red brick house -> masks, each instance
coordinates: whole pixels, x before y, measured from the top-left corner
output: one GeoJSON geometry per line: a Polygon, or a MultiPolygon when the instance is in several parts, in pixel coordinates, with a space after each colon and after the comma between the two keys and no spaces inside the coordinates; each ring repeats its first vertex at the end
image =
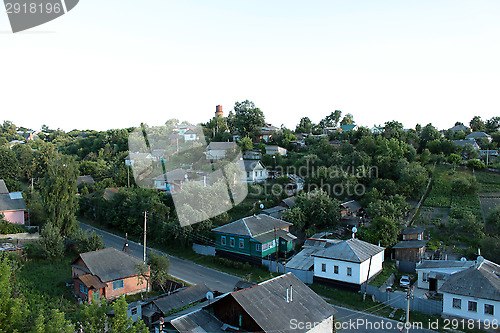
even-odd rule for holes
{"type": "Polygon", "coordinates": [[[80,254],[71,264],[74,284],[74,294],[83,300],[90,303],[92,300],[107,299],[115,299],[122,295],[129,295],[144,291],[149,287],[145,279],[140,277],[137,270],[138,265],[142,263],[141,260],[126,253],[111,247],[101,250],[84,253],[80,254]]]}

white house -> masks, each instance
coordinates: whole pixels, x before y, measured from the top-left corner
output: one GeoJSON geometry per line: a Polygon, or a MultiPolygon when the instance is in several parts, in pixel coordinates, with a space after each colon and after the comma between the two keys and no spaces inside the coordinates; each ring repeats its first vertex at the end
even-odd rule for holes
{"type": "Polygon", "coordinates": [[[178,168],[156,177],[153,179],[154,189],[165,191],[172,194],[182,191],[182,185],[188,181],[188,174],[184,169],[178,168]]]}
{"type": "Polygon", "coordinates": [[[138,161],[143,160],[141,161],[148,160],[152,160],[155,158],[149,153],[130,153],[125,159],[125,164],[128,166],[132,166],[138,161]]]}
{"type": "Polygon", "coordinates": [[[261,161],[253,160],[239,160],[240,169],[242,170],[241,179],[243,182],[250,183],[255,183],[262,182],[268,179],[269,175],[268,170],[264,166],[261,161]]]}
{"type": "Polygon", "coordinates": [[[213,160],[217,160],[226,158],[226,156],[227,152],[236,149],[236,144],[233,142],[212,142],[207,146],[206,151],[206,159],[213,160]]]}
{"type": "Polygon", "coordinates": [[[194,141],[198,140],[198,136],[194,129],[187,129],[189,130],[185,131],[183,135],[186,142],[189,141],[194,141]]]}
{"type": "Polygon", "coordinates": [[[417,285],[418,288],[425,289],[431,291],[436,291],[442,287],[442,286],[452,275],[474,266],[475,261],[466,261],[444,260],[425,260],[416,266],[416,272],[418,276],[417,285]]]}
{"type": "Polygon", "coordinates": [[[489,323],[500,318],[500,265],[487,260],[479,256],[474,266],[453,275],[445,282],[439,290],[443,295],[443,315],[478,320],[484,323],[489,323]]]}
{"type": "Polygon", "coordinates": [[[266,154],[271,155],[273,155],[278,154],[282,156],[286,156],[287,154],[287,149],[280,147],[276,145],[268,145],[265,147],[266,153],[266,154]]]}
{"type": "Polygon", "coordinates": [[[320,280],[334,282],[347,286],[358,287],[363,283],[372,278],[382,271],[382,266],[384,259],[384,252],[385,248],[368,243],[355,238],[351,238],[337,243],[325,249],[312,254],[314,258],[314,278],[320,280]]]}

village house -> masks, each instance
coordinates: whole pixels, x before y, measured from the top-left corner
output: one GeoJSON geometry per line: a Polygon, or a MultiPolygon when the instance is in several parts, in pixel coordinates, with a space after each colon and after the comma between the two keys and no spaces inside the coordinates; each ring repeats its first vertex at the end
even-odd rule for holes
{"type": "Polygon", "coordinates": [[[196,129],[187,129],[189,130],[185,131],[183,135],[186,142],[191,141],[195,141],[199,139],[198,135],[195,130],[196,129]]]}
{"type": "Polygon", "coordinates": [[[262,213],[278,219],[281,219],[283,213],[287,208],[280,206],[275,206],[270,208],[264,209],[263,208],[262,213]]]}
{"type": "Polygon", "coordinates": [[[266,124],[265,126],[261,128],[261,134],[260,139],[264,141],[265,142],[269,142],[272,138],[275,133],[280,129],[270,124],[266,124]]]}
{"type": "Polygon", "coordinates": [[[261,161],[253,160],[239,160],[238,162],[240,167],[241,173],[241,181],[247,183],[258,183],[266,181],[269,177],[269,172],[264,166],[261,161]]]}
{"type": "Polygon", "coordinates": [[[280,147],[276,145],[266,145],[265,148],[266,154],[271,155],[279,154],[279,155],[283,156],[287,156],[287,149],[280,147]]]}
{"type": "Polygon", "coordinates": [[[424,238],[425,229],[423,228],[405,228],[401,233],[401,237],[403,241],[414,240],[423,240],[424,238]]]}
{"type": "Polygon", "coordinates": [[[258,150],[251,150],[243,152],[243,159],[250,160],[260,160],[262,157],[262,152],[258,150]]]}
{"type": "Polygon", "coordinates": [[[488,142],[492,142],[492,138],[491,135],[488,134],[483,132],[473,132],[471,133],[465,137],[465,139],[470,140],[480,139],[484,139],[488,141],[488,142]]]}
{"type": "Polygon", "coordinates": [[[281,201],[278,205],[282,206],[288,209],[289,208],[293,208],[295,205],[296,196],[293,196],[286,198],[281,201]]]}
{"type": "Polygon", "coordinates": [[[293,224],[264,214],[260,214],[243,218],[233,222],[216,228],[212,230],[215,234],[216,238],[216,255],[239,261],[261,264],[263,259],[273,257],[278,253],[287,254],[292,252],[294,247],[292,242],[297,238],[289,232],[289,227],[293,224]]]}
{"type": "Polygon", "coordinates": [[[228,153],[237,148],[235,142],[210,142],[206,148],[206,159],[211,160],[217,160],[226,158],[227,153],[228,153]]]}
{"type": "Polygon", "coordinates": [[[341,132],[350,131],[357,131],[359,129],[358,125],[353,124],[351,125],[342,125],[340,126],[340,130],[341,132]]]}
{"type": "Polygon", "coordinates": [[[365,242],[355,238],[350,239],[337,242],[318,251],[313,254],[314,262],[314,281],[328,284],[347,289],[358,290],[363,283],[372,279],[381,272],[383,268],[384,254],[385,248],[365,242]]]}
{"type": "Polygon", "coordinates": [[[149,153],[130,153],[125,159],[125,165],[130,166],[134,166],[134,164],[138,161],[152,160],[155,158],[149,153]]]}
{"type": "Polygon", "coordinates": [[[138,265],[142,264],[141,260],[115,248],[111,247],[102,250],[94,251],[80,254],[71,264],[72,270],[72,277],[74,284],[74,294],[84,301],[89,303],[94,300],[105,299],[111,300],[119,297],[122,295],[128,295],[146,291],[149,287],[145,278],[140,276],[137,270],[138,265]]]}
{"type": "Polygon", "coordinates": [[[454,144],[460,147],[465,147],[466,145],[470,145],[472,146],[474,150],[480,150],[480,147],[474,139],[470,139],[466,140],[453,140],[454,144]]]}
{"type": "Polygon", "coordinates": [[[425,252],[427,240],[405,240],[399,242],[393,246],[394,252],[394,257],[396,261],[396,265],[399,270],[403,272],[414,273],[416,268],[416,264],[425,258],[425,252]]]}
{"type": "Polygon", "coordinates": [[[416,266],[416,272],[418,276],[416,287],[428,290],[432,292],[437,292],[447,280],[450,276],[475,265],[475,261],[459,260],[461,261],[451,260],[425,260],[416,266]]]}
{"type": "Polygon", "coordinates": [[[230,331],[253,332],[295,332],[299,333],[308,332],[319,332],[323,333],[334,332],[334,317],[336,310],[291,273],[287,273],[242,290],[236,291],[217,298],[209,304],[206,303],[165,319],[166,324],[165,328],[169,331],[178,332],[226,332],[230,331]]]}
{"type": "Polygon", "coordinates": [[[462,124],[457,124],[459,125],[456,125],[450,128],[451,131],[456,132],[463,131],[465,132],[470,131],[470,128],[462,124]]]}
{"type": "Polygon", "coordinates": [[[188,175],[185,169],[178,168],[161,175],[153,178],[154,188],[172,194],[180,192],[184,183],[188,181],[188,175]]]}
{"type": "Polygon", "coordinates": [[[12,223],[17,224],[24,225],[25,221],[25,212],[27,208],[21,192],[15,192],[9,193],[6,185],[3,179],[0,179],[0,215],[3,215],[4,219],[12,223]]]}
{"type": "Polygon", "coordinates": [[[468,319],[478,320],[484,323],[492,323],[494,319],[498,320],[500,312],[500,265],[485,259],[479,256],[474,266],[452,275],[438,290],[443,296],[443,315],[468,319]]]}

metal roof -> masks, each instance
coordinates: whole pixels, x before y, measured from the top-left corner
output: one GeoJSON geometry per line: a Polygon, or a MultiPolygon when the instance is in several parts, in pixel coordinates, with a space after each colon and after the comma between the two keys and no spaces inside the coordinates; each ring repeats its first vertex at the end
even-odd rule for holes
{"type": "Polygon", "coordinates": [[[207,150],[226,150],[234,148],[237,145],[233,142],[210,142],[207,147],[207,150]]]}
{"type": "Polygon", "coordinates": [[[227,331],[223,329],[224,324],[219,320],[215,317],[206,311],[201,309],[182,316],[170,321],[171,324],[177,331],[182,332],[205,333],[222,333],[227,331]]]}
{"type": "Polygon", "coordinates": [[[90,289],[99,289],[104,288],[108,285],[106,284],[101,282],[98,277],[95,276],[90,274],[86,274],[77,277],[84,285],[90,289]]]}
{"type": "MultiPolygon", "coordinates": [[[[272,332],[274,333],[290,331],[290,320],[294,318],[297,322],[310,323],[321,323],[335,314],[337,312],[326,301],[315,293],[301,281],[291,273],[287,273],[278,277],[268,280],[250,288],[234,292],[229,297],[233,297],[249,316],[266,332],[272,332]],[[287,289],[292,295],[291,300],[287,303],[287,289]]],[[[304,332],[310,330],[305,328],[302,329],[298,328],[294,332],[304,332]]]]}
{"type": "Polygon", "coordinates": [[[476,261],[466,261],[446,260],[424,260],[423,262],[418,265],[417,265],[416,269],[424,269],[445,268],[458,268],[463,267],[467,268],[473,266],[475,262],[476,261]]]}
{"type": "Polygon", "coordinates": [[[492,136],[488,134],[483,132],[473,132],[471,133],[465,137],[466,139],[473,138],[489,138],[492,136]]]}
{"type": "Polygon", "coordinates": [[[318,252],[312,256],[326,258],[359,263],[363,262],[373,256],[385,250],[384,248],[365,242],[355,238],[351,238],[337,243],[323,250],[318,251],[318,252]]]}
{"type": "MultiPolygon", "coordinates": [[[[106,283],[115,280],[121,279],[132,276],[137,275],[137,265],[142,263],[143,261],[124,252],[118,250],[115,248],[111,247],[102,250],[94,251],[80,254],[79,256],[92,274],[100,278],[100,280],[106,283]]],[[[73,261],[73,265],[78,259],[78,258],[73,261]]]]}
{"type": "Polygon", "coordinates": [[[85,176],[78,176],[76,182],[76,186],[78,186],[83,183],[93,185],[95,184],[95,182],[92,176],[88,175],[83,175],[85,176]]]}
{"type": "Polygon", "coordinates": [[[296,198],[295,196],[291,196],[293,197],[289,197],[282,200],[282,202],[290,208],[293,208],[295,206],[295,202],[296,198]]]}
{"type": "Polygon", "coordinates": [[[393,246],[393,249],[407,249],[422,248],[427,244],[427,240],[404,240],[406,241],[402,241],[393,246]]]}
{"type": "Polygon", "coordinates": [[[10,211],[27,210],[26,205],[23,198],[17,199],[13,199],[13,193],[9,193],[5,194],[0,194],[0,211],[10,211]]]}
{"type": "Polygon", "coordinates": [[[276,229],[280,229],[291,226],[293,224],[282,220],[263,214],[243,218],[222,226],[213,229],[212,231],[216,232],[253,237],[267,233],[276,229]]]}
{"type": "Polygon", "coordinates": [[[308,271],[314,266],[314,259],[312,256],[312,254],[316,253],[320,248],[308,247],[302,250],[294,256],[286,263],[285,267],[288,269],[294,269],[308,271]]]}
{"type": "Polygon", "coordinates": [[[425,228],[405,228],[401,233],[402,235],[415,234],[419,234],[425,231],[425,228]]]}
{"type": "Polygon", "coordinates": [[[471,297],[500,301],[500,265],[483,259],[485,261],[476,263],[476,265],[453,275],[445,282],[439,290],[441,292],[471,297]]]}
{"type": "Polygon", "coordinates": [[[341,204],[342,207],[349,210],[354,212],[359,210],[362,208],[360,204],[355,200],[350,200],[352,201],[345,202],[341,204]]]}
{"type": "Polygon", "coordinates": [[[8,194],[9,192],[3,179],[0,179],[0,194],[8,194]]]}
{"type": "Polygon", "coordinates": [[[204,300],[206,297],[207,292],[212,291],[204,284],[199,284],[181,290],[169,295],[159,298],[155,299],[153,302],[160,310],[163,314],[167,314],[173,310],[178,309],[196,302],[204,300]]]}

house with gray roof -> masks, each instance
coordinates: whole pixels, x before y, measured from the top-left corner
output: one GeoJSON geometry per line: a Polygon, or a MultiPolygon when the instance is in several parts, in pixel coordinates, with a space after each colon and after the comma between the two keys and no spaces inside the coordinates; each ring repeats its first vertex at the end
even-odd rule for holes
{"type": "Polygon", "coordinates": [[[460,147],[464,147],[468,145],[470,145],[476,150],[480,150],[480,147],[474,139],[469,139],[467,140],[453,140],[454,144],[460,147]]]}
{"type": "Polygon", "coordinates": [[[4,180],[0,179],[0,216],[3,216],[4,219],[12,223],[24,225],[25,221],[24,215],[27,208],[21,192],[15,192],[9,193],[9,192],[5,183],[4,180]]]}
{"type": "Polygon", "coordinates": [[[260,160],[239,160],[238,162],[241,172],[241,181],[248,183],[258,183],[266,181],[269,177],[269,172],[265,167],[260,160]]]}
{"type": "Polygon", "coordinates": [[[124,295],[129,295],[145,291],[150,288],[145,279],[141,277],[137,270],[138,265],[142,264],[141,260],[131,255],[112,247],[101,250],[82,253],[71,263],[74,286],[74,292],[76,296],[89,303],[94,300],[107,299],[114,299],[124,295]]]}
{"type": "Polygon", "coordinates": [[[500,314],[500,265],[499,265],[480,256],[476,261],[474,266],[452,275],[438,290],[443,296],[443,315],[468,319],[471,319],[485,323],[491,323],[499,318],[500,314]]]}
{"type": "Polygon", "coordinates": [[[210,142],[206,148],[206,159],[213,160],[217,160],[226,158],[227,153],[231,151],[236,149],[237,147],[235,142],[210,142]]]}
{"type": "Polygon", "coordinates": [[[365,242],[355,238],[351,238],[336,243],[312,254],[314,261],[314,280],[317,281],[349,289],[358,290],[363,283],[372,279],[382,271],[383,266],[385,248],[365,242]]]}
{"type": "Polygon", "coordinates": [[[488,140],[490,143],[492,140],[491,134],[490,136],[489,134],[482,132],[473,132],[471,133],[465,137],[467,140],[484,139],[488,140]]]}
{"type": "Polygon", "coordinates": [[[244,261],[252,263],[261,264],[263,259],[273,257],[278,253],[287,254],[293,251],[293,243],[296,237],[289,232],[289,228],[292,224],[265,214],[261,214],[243,218],[222,226],[212,229],[216,237],[216,255],[236,260],[244,261]]]}
{"type": "Polygon", "coordinates": [[[451,131],[455,132],[462,131],[466,132],[470,130],[470,128],[462,124],[457,124],[459,125],[456,125],[450,128],[451,131]]]}
{"type": "Polygon", "coordinates": [[[424,260],[416,266],[416,272],[418,277],[416,285],[419,288],[431,291],[432,292],[437,292],[441,287],[452,275],[474,266],[475,261],[459,260],[424,260]]]}

